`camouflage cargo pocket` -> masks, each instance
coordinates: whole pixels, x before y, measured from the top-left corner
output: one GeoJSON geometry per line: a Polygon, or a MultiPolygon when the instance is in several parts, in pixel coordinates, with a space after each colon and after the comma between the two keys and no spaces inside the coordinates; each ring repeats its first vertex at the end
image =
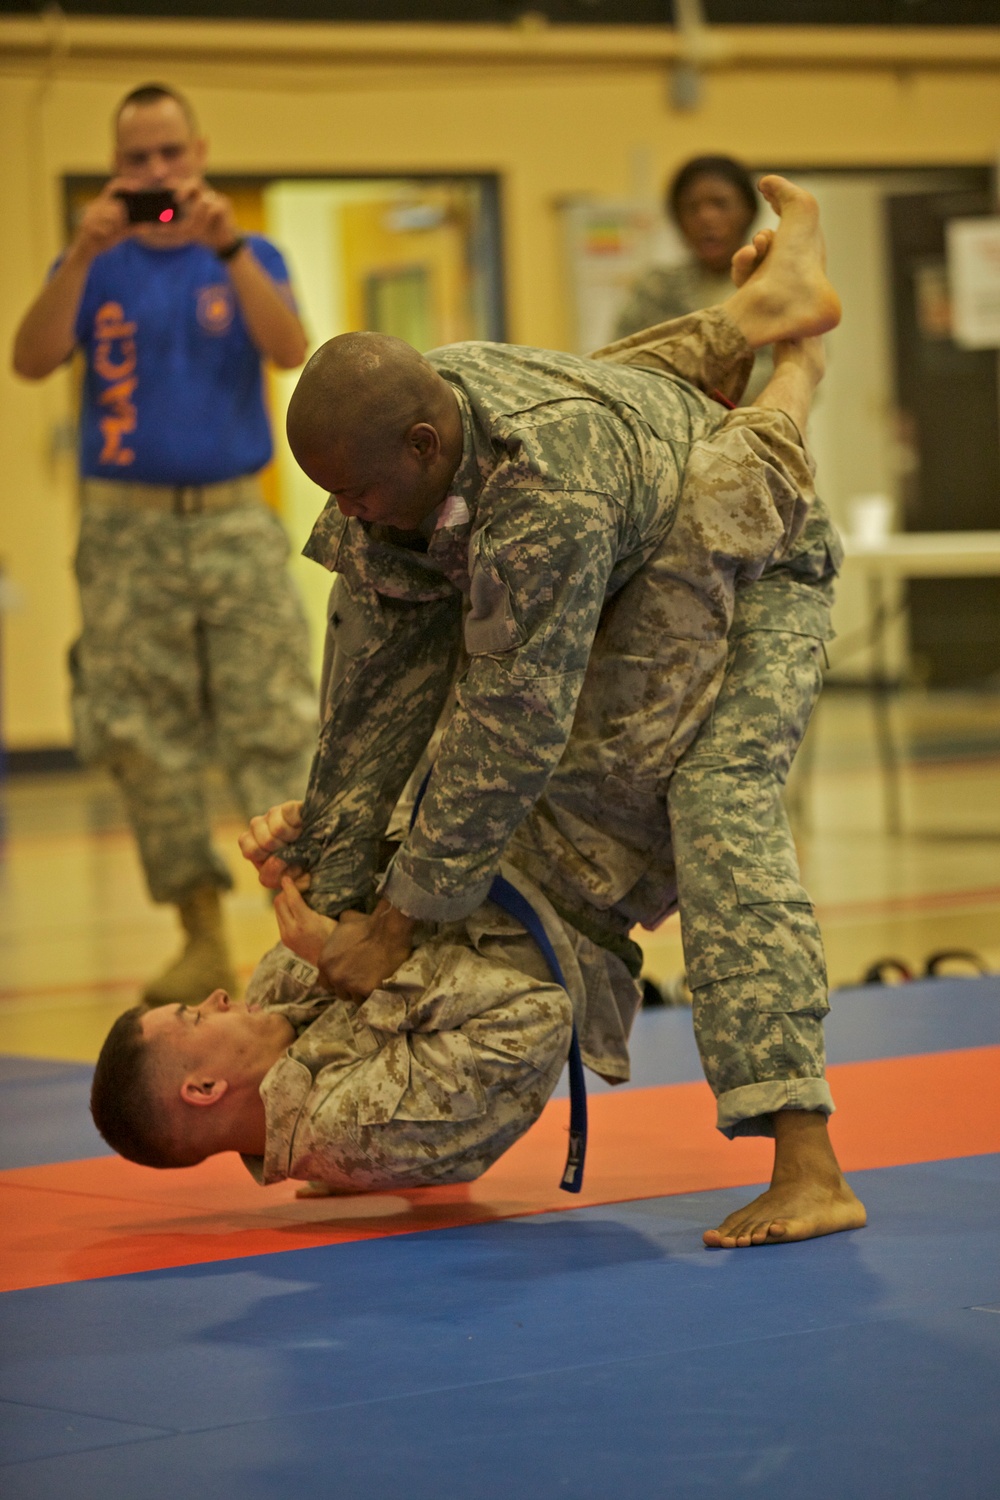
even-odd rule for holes
{"type": "Polygon", "coordinates": [[[802,1011],[826,1013],[825,965],[822,944],[809,895],[795,878],[757,866],[746,866],[731,871],[736,906],[720,910],[718,923],[688,962],[688,982],[693,992],[713,982],[745,976],[751,985],[758,1012],[783,1013],[802,1011]]]}

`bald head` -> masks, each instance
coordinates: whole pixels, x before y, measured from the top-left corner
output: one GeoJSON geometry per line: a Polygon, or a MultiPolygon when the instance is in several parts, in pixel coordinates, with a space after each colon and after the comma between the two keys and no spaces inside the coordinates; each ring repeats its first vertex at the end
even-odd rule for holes
{"type": "Polygon", "coordinates": [[[362,332],[342,335],[328,341],[309,360],[294,391],[287,413],[287,434],[294,457],[308,475],[333,494],[344,513],[400,527],[414,526],[443,500],[462,455],[462,424],[454,391],[422,355],[401,339],[378,333],[362,332]]]}
{"type": "Polygon", "coordinates": [[[401,339],[382,334],[364,332],[341,335],[326,342],[306,364],[290,402],[287,419],[288,437],[294,453],[312,451],[344,438],[370,442],[400,441],[413,424],[438,418],[446,392],[444,381],[422,355],[401,339]]]}

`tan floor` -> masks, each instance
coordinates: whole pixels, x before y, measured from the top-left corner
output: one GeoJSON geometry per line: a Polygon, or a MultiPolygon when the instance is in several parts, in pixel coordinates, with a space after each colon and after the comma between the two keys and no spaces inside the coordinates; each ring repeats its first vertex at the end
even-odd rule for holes
{"type": "MultiPolygon", "coordinates": [[[[907,694],[894,705],[893,716],[903,758],[904,832],[893,838],[884,833],[883,786],[877,768],[871,703],[863,693],[828,693],[820,707],[791,796],[800,811],[798,837],[804,880],[817,902],[827,945],[832,984],[855,982],[871,961],[891,954],[920,970],[929,952],[945,948],[977,949],[992,969],[1000,969],[1000,697],[965,694],[907,694]]],[[[13,778],[2,792],[5,836],[0,869],[4,898],[0,918],[0,1052],[91,1061],[112,1019],[137,998],[141,982],[165,963],[178,945],[174,913],[149,903],[114,789],[102,775],[91,774],[13,778]]],[[[240,823],[227,814],[218,823],[219,845],[230,861],[237,884],[227,903],[233,944],[243,978],[275,936],[270,906],[234,847],[240,823]]],[[[640,934],[652,976],[664,978],[683,967],[677,918],[654,934],[640,934]]]]}

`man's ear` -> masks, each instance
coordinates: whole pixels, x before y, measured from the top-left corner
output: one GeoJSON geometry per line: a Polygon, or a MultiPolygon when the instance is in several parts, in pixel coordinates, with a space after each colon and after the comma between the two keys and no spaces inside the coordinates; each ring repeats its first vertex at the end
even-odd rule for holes
{"type": "Polygon", "coordinates": [[[407,435],[407,442],[420,461],[425,464],[436,460],[440,453],[442,447],[441,438],[435,426],[427,422],[420,422],[411,427],[407,435]]]}
{"type": "Polygon", "coordinates": [[[210,1106],[219,1103],[229,1088],[226,1079],[206,1079],[200,1074],[191,1074],[183,1082],[180,1089],[180,1096],[185,1103],[197,1106],[210,1106]]]}

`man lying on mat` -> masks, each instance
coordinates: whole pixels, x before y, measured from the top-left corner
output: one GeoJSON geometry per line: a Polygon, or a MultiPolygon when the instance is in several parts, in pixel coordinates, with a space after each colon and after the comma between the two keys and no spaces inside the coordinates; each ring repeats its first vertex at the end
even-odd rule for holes
{"type": "MultiPolygon", "coordinates": [[[[832,1103],[823,1075],[822,1018],[827,1006],[821,944],[798,871],[779,793],[820,684],[816,660],[826,636],[837,545],[820,505],[800,531],[812,487],[797,427],[802,428],[822,362],[815,340],[778,346],[773,404],[757,426],[743,415],[743,462],[734,466],[710,439],[693,445],[673,524],[648,561],[602,612],[568,745],[540,800],[506,845],[511,877],[533,905],[556,953],[569,947],[560,990],[573,1003],[584,1061],[612,1080],[627,1075],[626,1035],[636,1006],[634,924],[653,926],[679,904],[699,1043],[724,1133],[775,1135],[775,1170],[770,1190],[705,1235],[707,1244],[738,1245],[828,1233],[862,1224],[864,1212],[840,1175],[825,1129],[832,1103]]],[[[177,1165],[226,1148],[264,1157],[263,1176],[315,1178],[343,1191],[475,1177],[532,1122],[551,1090],[568,1046],[568,1010],[554,1011],[551,974],[523,927],[488,900],[458,921],[425,923],[415,951],[367,993],[319,994],[315,971],[273,956],[267,1007],[252,985],[247,1009],[216,992],[197,1013],[128,1014],[111,1034],[95,1078],[95,1117],[110,1142],[138,1160],[177,1165]],[[202,1054],[225,1037],[237,1055],[223,1068],[202,1054]]],[[[319,964],[333,989],[344,953],[364,940],[365,916],[344,917],[317,948],[320,924],[285,886],[279,910],[288,938],[319,964]]],[[[287,807],[258,822],[243,847],[273,886],[284,868],[272,851],[298,838],[300,824],[287,807]]],[[[604,354],[620,361],[670,368],[671,324],[604,354]]],[[[334,654],[331,679],[352,667],[334,654]]]]}

